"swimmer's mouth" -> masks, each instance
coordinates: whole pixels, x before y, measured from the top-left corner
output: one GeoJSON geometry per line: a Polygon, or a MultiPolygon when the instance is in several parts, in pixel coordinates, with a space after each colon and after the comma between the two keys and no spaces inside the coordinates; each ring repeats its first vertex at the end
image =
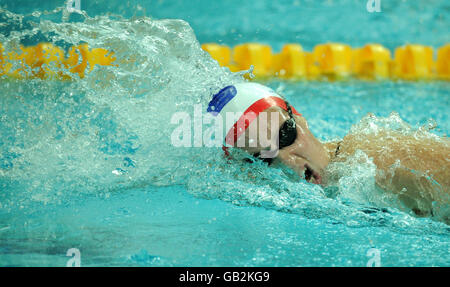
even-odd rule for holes
{"type": "Polygon", "coordinates": [[[304,173],[305,179],[307,182],[311,182],[316,184],[320,184],[322,183],[322,179],[320,175],[307,164],[305,164],[305,168],[304,173]]]}

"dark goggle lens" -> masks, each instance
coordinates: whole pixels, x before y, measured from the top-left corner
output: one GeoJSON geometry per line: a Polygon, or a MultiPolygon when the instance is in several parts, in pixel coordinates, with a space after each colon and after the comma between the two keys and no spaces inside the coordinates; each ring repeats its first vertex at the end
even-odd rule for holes
{"type": "MultiPolygon", "coordinates": [[[[290,117],[289,119],[284,122],[280,128],[279,133],[279,147],[277,148],[281,149],[291,145],[294,143],[297,137],[296,123],[293,114],[292,110],[288,102],[286,101],[287,110],[290,117]]],[[[262,160],[270,165],[273,161],[273,158],[260,158],[260,153],[257,153],[253,155],[253,156],[262,160]]]]}
{"type": "Polygon", "coordinates": [[[279,149],[292,145],[295,141],[297,136],[296,124],[294,119],[290,118],[284,122],[279,131],[279,149]]]}
{"type": "Polygon", "coordinates": [[[287,101],[285,101],[288,114],[289,114],[290,118],[284,122],[279,131],[279,149],[292,145],[295,141],[297,136],[296,124],[291,107],[287,101]]]}

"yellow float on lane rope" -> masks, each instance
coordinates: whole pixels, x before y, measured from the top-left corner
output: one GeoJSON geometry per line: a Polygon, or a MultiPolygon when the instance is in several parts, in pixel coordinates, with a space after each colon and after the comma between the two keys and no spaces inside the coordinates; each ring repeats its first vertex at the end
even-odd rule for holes
{"type": "Polygon", "coordinates": [[[284,78],[297,79],[306,77],[306,61],[305,54],[301,45],[297,44],[285,44],[280,53],[273,56],[273,65],[274,69],[273,73],[278,76],[284,78]]]}
{"type": "Polygon", "coordinates": [[[267,77],[271,76],[272,64],[272,54],[270,46],[262,44],[254,43],[248,43],[246,44],[238,45],[234,47],[233,51],[233,55],[234,67],[239,70],[248,70],[252,64],[254,68],[253,74],[257,77],[267,77]]]}
{"type": "Polygon", "coordinates": [[[228,46],[220,45],[213,43],[205,43],[207,44],[202,44],[202,49],[209,53],[213,59],[217,61],[218,62],[220,66],[229,66],[231,58],[231,50],[228,46]]]}
{"type": "Polygon", "coordinates": [[[227,64],[228,54],[231,50],[226,48],[226,46],[209,43],[202,46],[204,50],[208,51],[222,66],[226,66],[233,72],[249,69],[252,64],[255,68],[254,72],[255,78],[264,79],[270,77],[277,77],[285,79],[300,79],[306,77],[309,81],[326,77],[331,80],[347,78],[353,76],[360,79],[375,80],[387,78],[413,80],[438,78],[448,80],[450,79],[449,65],[450,49],[448,44],[438,50],[438,60],[433,62],[433,48],[419,45],[407,45],[396,49],[394,60],[391,56],[391,51],[379,44],[368,44],[363,47],[353,49],[348,45],[336,43],[329,43],[317,45],[312,52],[303,51],[302,47],[298,44],[286,44],[279,53],[273,54],[269,46],[256,43],[247,43],[235,46],[230,57],[234,60],[227,64]]]}
{"type": "Polygon", "coordinates": [[[305,53],[306,73],[309,80],[313,80],[317,79],[320,75],[321,73],[319,63],[319,59],[316,58],[316,54],[315,54],[311,52],[305,52],[305,53]]]}
{"type": "MultiPolygon", "coordinates": [[[[257,43],[247,43],[238,45],[231,49],[227,46],[213,43],[202,44],[203,50],[207,51],[222,66],[227,67],[233,72],[249,69],[252,64],[254,67],[253,74],[260,79],[275,77],[286,79],[319,79],[324,77],[333,80],[346,78],[351,75],[361,79],[384,79],[388,78],[410,80],[435,79],[450,80],[450,44],[445,45],[437,50],[437,60],[433,62],[433,47],[409,44],[396,49],[394,59],[391,59],[391,52],[380,44],[368,44],[361,48],[352,49],[349,45],[334,43],[328,43],[315,46],[312,52],[305,52],[300,44],[293,43],[284,45],[280,53],[273,54],[270,46],[257,43]]],[[[5,51],[5,47],[0,42],[0,76],[21,79],[37,78],[44,79],[56,79],[65,80],[72,79],[75,73],[82,79],[88,73],[92,72],[96,65],[103,66],[117,66],[114,53],[104,48],[89,48],[87,44],[72,46],[67,53],[66,58],[63,49],[50,43],[41,43],[35,46],[25,47],[21,46],[12,51],[5,51]]],[[[128,58],[121,61],[130,61],[128,58]]]]}
{"type": "Polygon", "coordinates": [[[429,79],[433,77],[433,50],[431,47],[427,46],[413,44],[409,44],[398,48],[395,51],[395,55],[393,71],[393,77],[401,79],[410,80],[429,79]]]}
{"type": "Polygon", "coordinates": [[[450,44],[448,44],[438,49],[437,56],[437,60],[436,67],[437,77],[440,79],[446,80],[450,80],[450,44]]]}
{"type": "Polygon", "coordinates": [[[350,46],[344,44],[336,43],[326,43],[328,44],[317,45],[313,50],[314,58],[318,63],[319,68],[322,75],[326,76],[330,79],[338,79],[347,77],[351,75],[352,57],[352,50],[350,46]]]}
{"type": "Polygon", "coordinates": [[[356,76],[360,78],[367,79],[385,79],[389,78],[390,74],[390,67],[391,55],[390,51],[386,48],[379,44],[366,44],[363,48],[355,49],[353,51],[353,71],[356,76]]]}

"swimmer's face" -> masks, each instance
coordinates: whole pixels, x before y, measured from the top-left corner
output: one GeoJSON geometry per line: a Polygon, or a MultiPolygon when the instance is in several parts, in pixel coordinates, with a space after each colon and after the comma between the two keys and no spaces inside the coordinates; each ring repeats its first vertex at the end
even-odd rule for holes
{"type": "Polygon", "coordinates": [[[295,116],[297,132],[297,138],[293,144],[279,150],[278,158],[285,164],[290,167],[301,176],[305,176],[305,179],[316,184],[323,184],[325,180],[324,177],[324,171],[329,162],[329,156],[323,145],[313,135],[309,129],[306,119],[300,116],[295,116]]]}
{"type": "MultiPolygon", "coordinates": [[[[325,184],[324,171],[329,162],[329,156],[323,145],[313,135],[309,129],[306,119],[301,116],[294,116],[296,123],[297,136],[293,144],[278,150],[278,154],[276,158],[286,165],[293,169],[296,173],[303,177],[308,181],[318,184],[325,184]]],[[[268,127],[268,135],[272,135],[270,140],[274,146],[277,146],[278,134],[280,127],[285,121],[289,119],[289,115],[285,111],[278,108],[270,108],[265,111],[270,113],[277,112],[279,119],[277,126],[271,126],[272,121],[265,121],[268,127]]],[[[258,145],[258,148],[248,148],[247,151],[253,154],[262,150],[262,145],[258,145]]],[[[254,120],[251,125],[255,123],[258,121],[254,120]]],[[[258,118],[259,125],[262,122],[258,118]]]]}

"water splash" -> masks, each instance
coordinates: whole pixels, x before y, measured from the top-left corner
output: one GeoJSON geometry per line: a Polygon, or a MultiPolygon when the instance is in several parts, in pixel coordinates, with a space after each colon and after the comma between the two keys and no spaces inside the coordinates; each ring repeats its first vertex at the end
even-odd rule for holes
{"type": "MultiPolygon", "coordinates": [[[[53,43],[88,43],[90,47],[104,47],[118,54],[119,67],[96,68],[83,79],[66,83],[36,80],[24,81],[2,79],[1,113],[2,117],[1,175],[19,189],[32,194],[34,199],[53,200],[66,192],[75,190],[82,193],[101,192],[155,182],[177,183],[189,170],[191,159],[201,154],[196,150],[178,150],[170,145],[170,134],[173,129],[169,119],[174,112],[183,111],[191,112],[193,104],[206,102],[215,89],[240,80],[226,69],[219,67],[200,47],[190,26],[182,20],[152,20],[148,18],[113,20],[106,16],[90,18],[85,14],[86,20],[80,23],[54,22],[47,19],[32,23],[33,28],[12,32],[8,37],[0,36],[6,51],[39,31],[40,38],[53,43]]],[[[24,17],[2,10],[2,16],[15,23],[21,23],[24,17]]]]}
{"type": "MultiPolygon", "coordinates": [[[[119,66],[96,68],[83,79],[67,83],[52,81],[33,80],[27,81],[1,80],[3,94],[0,99],[2,141],[0,147],[0,182],[2,205],[5,210],[25,207],[31,203],[65,202],[66,198],[85,194],[98,196],[140,186],[185,184],[191,194],[205,198],[217,198],[239,205],[251,205],[297,214],[313,219],[326,218],[332,223],[339,223],[357,227],[366,226],[387,226],[403,232],[420,232],[424,230],[440,233],[448,232],[439,224],[415,218],[397,209],[396,198],[383,195],[375,187],[375,167],[366,155],[357,152],[345,165],[333,167],[340,175],[337,192],[304,182],[291,171],[280,165],[270,168],[261,163],[249,164],[239,160],[248,155],[234,150],[235,159],[231,164],[223,158],[220,149],[206,148],[175,148],[170,143],[170,135],[174,127],[170,123],[171,114],[182,111],[192,113],[193,105],[200,103],[206,105],[212,93],[226,85],[243,81],[240,74],[235,75],[220,66],[202,51],[190,26],[182,20],[155,20],[148,18],[137,18],[129,20],[110,16],[86,17],[81,23],[48,20],[62,10],[32,15],[38,19],[24,21],[25,17],[1,9],[0,13],[9,27],[18,27],[0,36],[0,40],[8,51],[27,41],[46,41],[65,46],[88,43],[90,47],[102,47],[115,52],[119,66]]],[[[410,128],[397,115],[386,119],[368,116],[354,129],[369,132],[382,128],[409,132],[410,128]]]]}

